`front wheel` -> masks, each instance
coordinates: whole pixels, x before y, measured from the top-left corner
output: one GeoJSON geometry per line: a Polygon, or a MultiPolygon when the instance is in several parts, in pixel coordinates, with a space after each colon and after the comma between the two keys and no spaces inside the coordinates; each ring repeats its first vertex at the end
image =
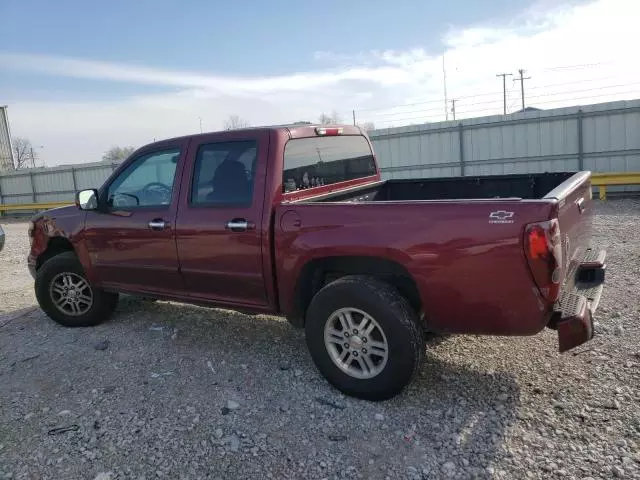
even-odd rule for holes
{"type": "Polygon", "coordinates": [[[320,371],[330,383],[347,395],[370,400],[385,400],[397,395],[409,384],[420,365],[424,351],[424,337],[418,318],[406,299],[392,286],[375,278],[363,276],[347,276],[328,284],[315,295],[309,307],[305,326],[307,344],[314,362],[320,371]]]}
{"type": "Polygon", "coordinates": [[[106,320],[114,310],[118,301],[118,295],[93,288],[86,278],[82,266],[73,252],[64,252],[49,259],[37,270],[35,282],[35,291],[38,302],[43,311],[52,319],[63,326],[72,327],[81,327],[94,326],[106,320]]]}

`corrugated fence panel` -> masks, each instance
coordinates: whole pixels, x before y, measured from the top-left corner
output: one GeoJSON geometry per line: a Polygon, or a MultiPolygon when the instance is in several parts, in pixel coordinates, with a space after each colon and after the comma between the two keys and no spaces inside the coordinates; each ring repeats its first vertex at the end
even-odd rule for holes
{"type": "Polygon", "coordinates": [[[90,188],[99,188],[113,171],[114,167],[110,166],[102,166],[98,168],[85,169],[77,168],[75,170],[76,181],[78,190],[90,188]]]}
{"type": "Polygon", "coordinates": [[[36,202],[44,203],[45,202],[64,202],[62,201],[75,202],[75,192],[71,191],[64,193],[58,193],[36,194],[36,202]]]}
{"type": "Polygon", "coordinates": [[[4,197],[22,194],[27,194],[31,195],[33,191],[30,176],[28,173],[18,175],[4,176],[0,177],[2,194],[4,197]]]}
{"type": "Polygon", "coordinates": [[[577,120],[542,120],[538,122],[529,122],[521,124],[507,125],[501,124],[494,126],[489,123],[484,126],[467,128],[464,132],[464,144],[465,162],[472,163],[478,161],[517,159],[528,159],[563,155],[570,156],[578,155],[577,140],[577,120]]]}
{"type": "Polygon", "coordinates": [[[73,201],[77,190],[100,187],[117,165],[98,163],[74,166],[66,166],[23,170],[0,175],[0,203],[23,203],[42,202],[73,201]]]}
{"type": "Polygon", "coordinates": [[[42,172],[34,173],[32,177],[35,190],[36,193],[65,192],[74,191],[73,180],[72,174],[70,170],[64,171],[55,170],[48,172],[42,172]]]}
{"type": "Polygon", "coordinates": [[[419,166],[459,163],[459,151],[458,132],[454,130],[439,131],[435,128],[428,126],[430,128],[412,127],[404,127],[400,129],[389,129],[376,132],[372,132],[371,138],[380,168],[384,172],[392,172],[405,169],[414,170],[419,166]],[[391,135],[384,133],[393,130],[391,135]]]}
{"type": "MultiPolygon", "coordinates": [[[[584,168],[597,172],[623,172],[627,171],[636,172],[640,171],[640,110],[634,108],[634,102],[619,102],[625,104],[626,108],[619,108],[606,114],[592,117],[586,116],[583,121],[584,139],[584,168]]],[[[608,188],[608,192],[626,192],[639,190],[637,186],[617,186],[608,188]]],[[[594,105],[589,111],[602,111],[594,105]]]]}
{"type": "Polygon", "coordinates": [[[3,204],[10,204],[33,203],[33,196],[30,192],[29,194],[24,194],[8,196],[3,196],[3,204]]]}
{"type": "MultiPolygon", "coordinates": [[[[640,100],[633,100],[558,109],[492,116],[412,126],[374,130],[370,134],[382,176],[386,179],[445,177],[464,175],[493,175],[542,172],[589,170],[600,172],[640,171],[640,100]],[[580,146],[580,124],[582,128],[582,150],[580,146]],[[461,168],[461,157],[464,161],[464,173],[461,168]]],[[[90,164],[38,169],[0,174],[0,201],[6,203],[29,203],[33,201],[72,201],[74,196],[74,176],[76,190],[100,187],[114,169],[114,165],[98,162],[90,164]]],[[[624,187],[609,187],[610,191],[639,191],[637,186],[624,187]]]]}
{"type": "MultiPolygon", "coordinates": [[[[513,114],[506,116],[495,116],[467,119],[457,122],[445,122],[408,127],[381,129],[370,133],[383,178],[408,178],[454,176],[460,175],[460,142],[462,138],[465,175],[486,175],[591,170],[597,172],[640,171],[640,100],[634,100],[513,114]],[[415,138],[419,139],[419,149],[416,148],[415,138]],[[579,143],[582,136],[582,149],[579,143]]],[[[640,191],[637,186],[609,187],[609,191],[640,191]]]]}

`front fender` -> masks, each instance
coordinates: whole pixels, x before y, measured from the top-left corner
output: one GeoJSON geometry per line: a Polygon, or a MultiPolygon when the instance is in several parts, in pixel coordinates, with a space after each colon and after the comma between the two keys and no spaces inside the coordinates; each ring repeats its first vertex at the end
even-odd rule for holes
{"type": "Polygon", "coordinates": [[[95,283],[94,269],[83,237],[84,221],[87,214],[74,207],[65,207],[60,209],[55,209],[44,212],[34,217],[31,221],[29,231],[31,246],[27,261],[31,274],[35,276],[36,271],[46,259],[64,251],[73,250],[76,254],[85,271],[88,281],[95,283]]]}

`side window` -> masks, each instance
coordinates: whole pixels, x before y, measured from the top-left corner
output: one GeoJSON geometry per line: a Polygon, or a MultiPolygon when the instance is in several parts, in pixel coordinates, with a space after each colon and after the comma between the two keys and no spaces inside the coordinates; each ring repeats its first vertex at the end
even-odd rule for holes
{"type": "Polygon", "coordinates": [[[144,155],[133,161],[109,186],[107,194],[107,203],[113,207],[127,208],[161,206],[169,205],[171,202],[175,173],[180,153],[180,149],[176,148],[154,152],[144,155]]]}
{"type": "Polygon", "coordinates": [[[194,205],[226,205],[249,206],[252,201],[257,152],[257,141],[233,141],[200,145],[198,150],[193,175],[190,199],[190,203],[194,205]]]}

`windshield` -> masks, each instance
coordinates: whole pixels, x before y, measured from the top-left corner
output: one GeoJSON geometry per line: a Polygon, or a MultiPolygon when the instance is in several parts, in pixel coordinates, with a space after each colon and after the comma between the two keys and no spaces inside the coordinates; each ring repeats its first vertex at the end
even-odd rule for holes
{"type": "Polygon", "coordinates": [[[284,155],[283,192],[289,192],[347,181],[371,176],[376,174],[376,168],[372,151],[364,136],[356,135],[349,136],[332,136],[292,139],[286,144],[284,155]]]}

